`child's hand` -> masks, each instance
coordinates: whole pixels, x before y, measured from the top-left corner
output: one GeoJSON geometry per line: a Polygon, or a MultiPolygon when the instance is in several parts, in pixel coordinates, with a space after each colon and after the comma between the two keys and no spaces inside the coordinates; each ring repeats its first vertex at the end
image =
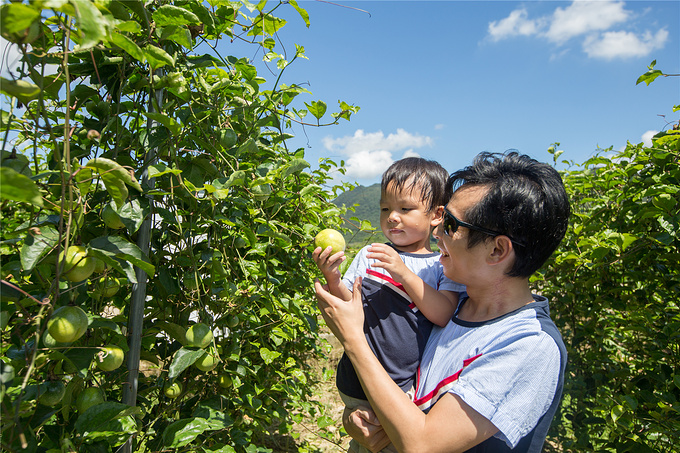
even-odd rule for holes
{"type": "Polygon", "coordinates": [[[413,273],[407,267],[395,249],[386,244],[378,243],[373,243],[368,250],[367,258],[376,260],[379,262],[371,264],[371,267],[377,267],[382,268],[389,272],[392,278],[399,282],[403,283],[406,276],[413,273]]]}
{"type": "Polygon", "coordinates": [[[335,281],[340,280],[342,276],[339,267],[346,258],[343,251],[341,251],[331,255],[332,247],[328,246],[324,251],[319,246],[314,250],[312,256],[314,261],[323,274],[327,281],[335,281]]]}

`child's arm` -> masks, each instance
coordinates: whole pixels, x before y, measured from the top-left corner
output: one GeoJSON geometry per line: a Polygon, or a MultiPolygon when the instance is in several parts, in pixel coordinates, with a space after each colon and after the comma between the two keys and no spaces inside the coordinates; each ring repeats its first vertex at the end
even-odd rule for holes
{"type": "Polygon", "coordinates": [[[415,304],[425,317],[433,323],[443,327],[450,321],[458,305],[458,293],[450,291],[439,291],[427,284],[404,264],[397,251],[388,245],[375,243],[370,246],[368,257],[378,261],[371,266],[383,268],[397,281],[402,284],[404,288],[415,304]]]}
{"type": "Polygon", "coordinates": [[[342,281],[342,275],[339,268],[346,258],[343,251],[331,255],[332,247],[328,246],[324,251],[319,246],[314,250],[312,256],[316,264],[324,276],[326,280],[330,293],[346,301],[350,300],[352,296],[352,292],[348,289],[342,281]]]}

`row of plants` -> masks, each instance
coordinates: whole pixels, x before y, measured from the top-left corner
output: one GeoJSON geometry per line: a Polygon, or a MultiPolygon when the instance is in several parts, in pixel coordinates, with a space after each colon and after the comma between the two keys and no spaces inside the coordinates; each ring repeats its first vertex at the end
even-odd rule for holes
{"type": "MultiPolygon", "coordinates": [[[[542,291],[551,297],[551,311],[566,341],[569,357],[563,402],[559,418],[553,423],[551,448],[556,451],[596,452],[676,452],[680,447],[680,130],[677,121],[653,137],[651,145],[629,142],[623,151],[605,150],[580,165],[565,161],[569,168],[563,176],[572,204],[573,214],[565,240],[551,262],[537,279],[542,291]]],[[[649,70],[636,81],[648,85],[660,77],[669,77],[651,63],[649,70]]],[[[550,147],[556,163],[561,153],[550,147]]],[[[677,104],[672,111],[680,111],[677,104]]]]}
{"type": "Polygon", "coordinates": [[[253,4],[248,2],[179,0],[52,0],[4,3],[0,8],[1,34],[18,48],[22,59],[0,83],[0,90],[8,99],[1,112],[3,146],[0,185],[2,284],[0,387],[2,451],[30,452],[181,451],[230,452],[272,451],[276,436],[294,436],[292,425],[304,417],[328,424],[312,395],[317,374],[311,373],[307,358],[324,353],[310,283],[316,271],[308,250],[315,234],[326,226],[338,227],[340,210],[328,200],[351,186],[326,187],[337,164],[324,159],[312,168],[302,149],[288,149],[292,125],[318,126],[346,120],[359,109],[340,101],[336,114],[299,84],[283,84],[285,68],[305,54],[301,45],[288,57],[275,35],[286,22],[275,15],[279,8],[292,8],[309,26],[309,16],[294,0],[253,4]],[[259,48],[277,78],[267,82],[247,58],[223,54],[232,44],[259,48]]]}

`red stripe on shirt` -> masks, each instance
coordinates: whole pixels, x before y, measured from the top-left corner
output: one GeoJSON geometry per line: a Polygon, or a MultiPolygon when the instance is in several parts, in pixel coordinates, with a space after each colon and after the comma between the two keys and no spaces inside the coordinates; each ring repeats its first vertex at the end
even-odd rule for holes
{"type": "Polygon", "coordinates": [[[394,280],[389,276],[371,269],[367,269],[367,274],[381,279],[386,281],[391,284],[392,284],[403,291],[406,292],[402,284],[394,280]]]}
{"type": "MultiPolygon", "coordinates": [[[[478,358],[482,356],[481,353],[475,356],[464,360],[463,363],[463,367],[455,373],[439,382],[439,384],[430,392],[426,395],[421,398],[414,399],[414,402],[418,407],[432,400],[438,393],[442,388],[457,380],[460,376],[464,369],[478,358]]],[[[420,366],[417,373],[417,380],[416,389],[420,384],[420,366]]]]}

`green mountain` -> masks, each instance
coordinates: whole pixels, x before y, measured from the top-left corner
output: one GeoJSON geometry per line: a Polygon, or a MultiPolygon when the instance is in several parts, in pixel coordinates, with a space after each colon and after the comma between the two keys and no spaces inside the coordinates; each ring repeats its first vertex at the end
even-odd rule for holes
{"type": "Polygon", "coordinates": [[[351,208],[353,207],[354,211],[348,210],[344,217],[345,222],[343,226],[350,230],[344,234],[348,247],[355,248],[360,248],[372,242],[382,242],[387,241],[380,230],[379,217],[380,185],[381,184],[377,183],[370,186],[359,186],[350,191],[345,192],[339,195],[333,202],[336,206],[351,208]],[[375,231],[359,231],[362,221],[369,221],[375,231]]]}
{"type": "MultiPolygon", "coordinates": [[[[354,207],[354,213],[350,209],[344,216],[344,222],[343,226],[349,229],[344,235],[348,248],[359,249],[368,244],[375,242],[386,242],[386,237],[381,233],[379,220],[380,216],[379,206],[380,198],[380,184],[377,183],[370,186],[359,186],[352,190],[340,194],[333,202],[336,206],[340,207],[344,206],[348,208],[354,207]],[[360,226],[363,221],[369,221],[375,231],[360,231],[360,226]]],[[[438,250],[435,239],[431,237],[431,242],[433,250],[438,250]]]]}

